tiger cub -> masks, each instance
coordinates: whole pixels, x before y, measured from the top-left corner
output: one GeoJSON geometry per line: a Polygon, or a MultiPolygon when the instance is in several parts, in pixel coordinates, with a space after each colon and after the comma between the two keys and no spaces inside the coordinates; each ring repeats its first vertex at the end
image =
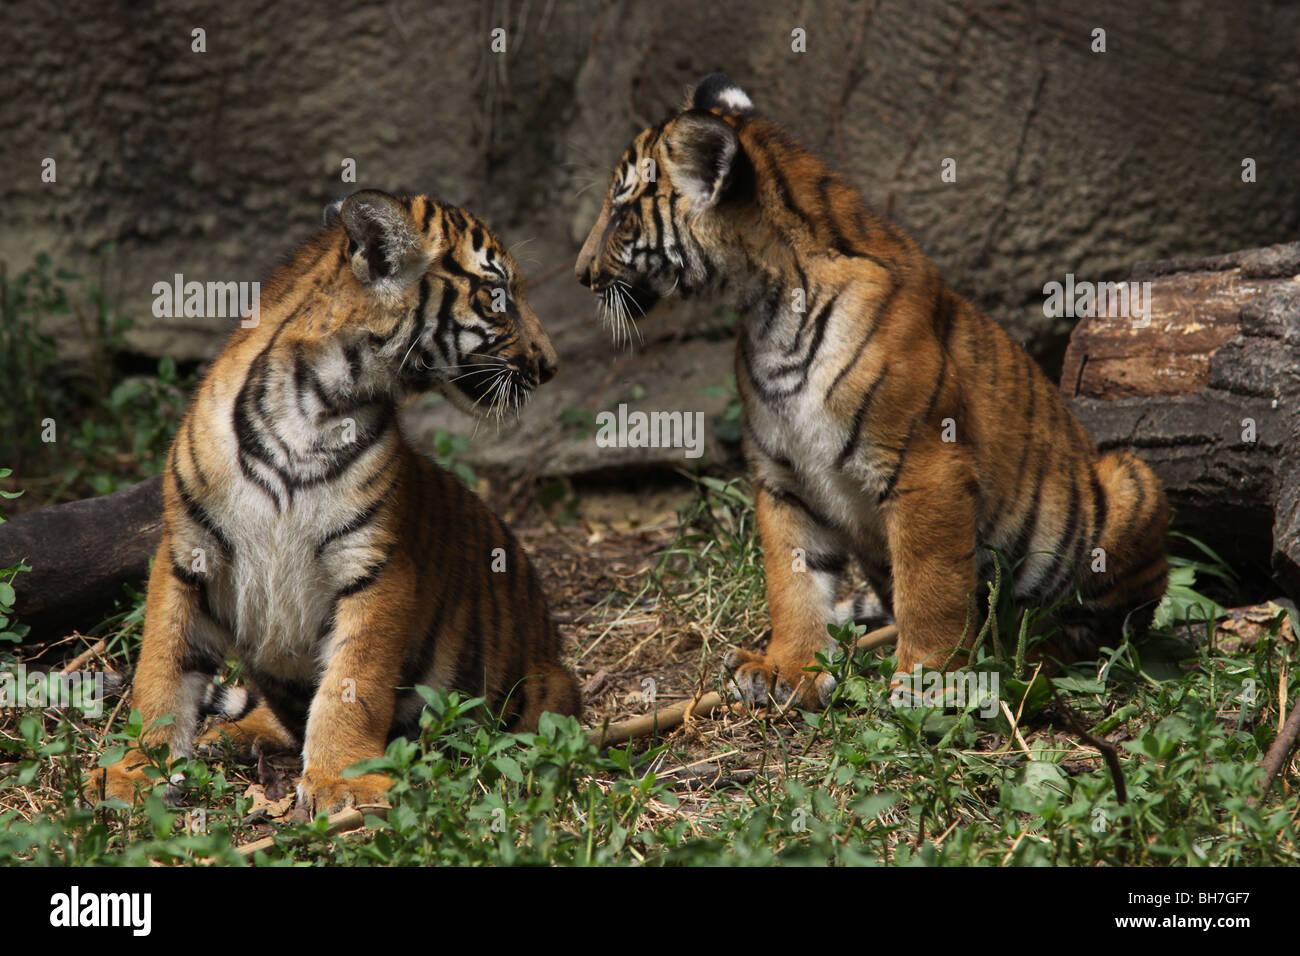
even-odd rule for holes
{"type": "Polygon", "coordinates": [[[576,276],[617,312],[630,300],[642,314],[667,295],[722,297],[741,314],[735,373],[746,419],[744,446],[754,479],[773,633],[765,653],[733,649],[725,661],[737,690],[750,702],[825,703],[835,679],[804,671],[827,646],[833,596],[850,559],[856,560],[899,626],[898,671],[960,666],[980,619],[980,587],[991,579],[994,547],[1014,566],[1015,598],[1046,607],[1063,601],[1057,620],[1070,642],[1119,639],[1124,626],[1145,629],[1165,588],[1168,509],[1161,485],[1150,469],[1131,455],[1099,453],[1036,364],[1003,330],[944,284],[930,261],[902,231],[871,213],[857,191],[774,123],[758,115],[748,95],[722,74],[701,81],[684,110],[638,135],[617,165],[602,210],[576,261],[576,276]]]}
{"type": "MultiPolygon", "coordinates": [[[[535,728],[542,711],[579,715],[578,684],[559,662],[561,643],[531,563],[506,527],[453,476],[415,452],[399,430],[396,408],[404,398],[433,390],[471,414],[518,404],[556,371],[556,353],[523,295],[516,263],[488,227],[471,214],[422,196],[400,198],[367,189],[327,208],[324,227],[274,273],[262,297],[259,321],[237,330],[198,386],[168,455],[164,480],[164,532],[151,573],[134,695],[146,729],[166,714],[175,719],[146,733],[148,744],[168,743],[172,757],[192,755],[200,717],[213,710],[229,720],[205,738],[302,749],[299,801],[312,812],[378,802],[390,784],[384,775],[341,776],[357,760],[381,756],[389,739],[417,728],[422,704],[412,685],[451,687],[479,696],[519,728],[535,728]],[[211,679],[229,656],[239,658],[253,691],[215,687],[211,679]]],[[[104,795],[130,800],[144,777],[134,750],[103,775],[104,795]]]]}

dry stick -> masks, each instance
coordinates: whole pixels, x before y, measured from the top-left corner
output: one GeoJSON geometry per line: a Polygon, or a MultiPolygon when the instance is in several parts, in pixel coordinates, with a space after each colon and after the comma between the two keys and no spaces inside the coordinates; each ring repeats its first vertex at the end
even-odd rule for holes
{"type": "MultiPolygon", "coordinates": [[[[1287,719],[1281,731],[1267,752],[1261,765],[1265,772],[1265,778],[1260,792],[1259,799],[1266,797],[1295,745],[1300,732],[1300,701],[1299,699],[1287,719]]],[[[1253,796],[1249,801],[1252,806],[1258,801],[1253,796]]]]}
{"type": "MultiPolygon", "coordinates": [[[[601,748],[644,736],[653,735],[673,729],[682,723],[685,715],[688,711],[693,715],[707,716],[725,703],[719,693],[711,692],[696,698],[690,699],[656,711],[647,715],[589,731],[588,738],[592,743],[601,748]]],[[[898,630],[897,625],[888,625],[863,636],[856,643],[856,649],[868,651],[893,643],[897,640],[898,630]]]]}
{"type": "MultiPolygon", "coordinates": [[[[1074,732],[1088,744],[1098,750],[1102,756],[1112,779],[1116,794],[1117,802],[1122,809],[1126,809],[1127,799],[1126,783],[1119,760],[1118,749],[1113,743],[1095,736],[1085,729],[1080,718],[1057,694],[1055,687],[1051,687],[1054,700],[1074,732]]],[[[1124,841],[1131,845],[1134,840],[1132,815],[1126,813],[1124,820],[1124,841]]],[[[1128,853],[1127,847],[1122,844],[1117,851],[1118,862],[1122,865],[1127,865],[1128,853]]]]}
{"type": "Polygon", "coordinates": [[[655,735],[677,727],[683,722],[685,712],[690,709],[693,715],[706,716],[725,704],[722,698],[717,692],[710,692],[698,698],[691,698],[642,716],[589,731],[587,735],[588,740],[600,749],[625,742],[635,738],[655,735]]]}
{"type": "MultiPolygon", "coordinates": [[[[326,836],[356,829],[363,826],[366,814],[384,820],[390,807],[382,805],[368,806],[347,808],[330,815],[325,833],[326,836]]],[[[246,859],[250,859],[258,852],[274,847],[274,834],[243,845],[237,848],[238,855],[246,859]]]]}
{"type": "MultiPolygon", "coordinates": [[[[688,708],[694,714],[705,716],[725,705],[722,697],[715,691],[698,697],[685,700],[647,715],[588,731],[588,740],[599,748],[619,744],[636,738],[663,733],[680,725],[688,708]]],[[[331,835],[355,829],[363,825],[365,815],[369,815],[384,819],[389,808],[382,806],[370,806],[362,808],[348,808],[329,816],[325,835],[331,835]]],[[[898,630],[895,625],[888,625],[865,635],[856,642],[858,650],[871,650],[894,643],[897,639],[898,630]]],[[[274,837],[270,836],[239,846],[236,851],[246,859],[251,859],[257,852],[274,847],[274,837]]]]}
{"type": "Polygon", "coordinates": [[[104,653],[107,646],[105,639],[100,639],[90,647],[79,654],[62,669],[61,675],[70,675],[80,669],[87,661],[104,653]]]}

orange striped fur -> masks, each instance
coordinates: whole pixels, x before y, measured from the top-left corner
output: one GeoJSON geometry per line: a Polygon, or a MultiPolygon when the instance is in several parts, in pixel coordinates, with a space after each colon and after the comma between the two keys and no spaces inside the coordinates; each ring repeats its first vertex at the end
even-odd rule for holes
{"type": "MultiPolygon", "coordinates": [[[[172,757],[192,755],[201,717],[214,712],[229,721],[204,738],[303,749],[299,800],[314,812],[380,801],[390,781],[376,774],[345,780],[341,771],[361,759],[381,756],[390,738],[417,729],[421,703],[411,686],[423,684],[481,695],[516,727],[535,727],[541,712],[580,713],[578,685],[559,662],[561,643],[533,568],[507,528],[458,480],[414,451],[398,429],[398,403],[433,389],[475,414],[519,404],[555,371],[555,351],[523,296],[517,266],[491,231],[468,212],[420,196],[404,199],[366,190],[326,209],[326,225],[272,276],[255,327],[238,329],[199,385],[168,456],[164,482],[164,535],[152,568],[134,697],[146,727],[170,713],[174,722],[146,733],[147,744],[167,743],[172,757]],[[240,660],[253,690],[216,687],[211,679],[231,656],[240,660]]],[[[104,774],[105,795],[129,800],[144,781],[140,754],[134,751],[104,774]]]]}
{"type": "Polygon", "coordinates": [[[706,77],[682,112],[638,135],[617,165],[606,201],[577,261],[576,274],[617,314],[648,310],[664,296],[708,296],[728,302],[742,315],[735,372],[746,415],[745,449],[757,487],[757,507],[773,633],[765,653],[733,650],[726,661],[739,692],[753,703],[826,700],[834,678],[803,671],[827,645],[835,591],[851,559],[858,562],[899,625],[898,668],[958,666],[976,630],[995,547],[1015,568],[1014,593],[1022,603],[1060,607],[1055,617],[1071,645],[1119,641],[1123,628],[1145,629],[1166,586],[1167,505],[1160,483],[1148,467],[1128,454],[1100,454],[1038,366],[1000,327],[947,287],[930,261],[904,232],[870,212],[856,189],[774,123],[757,114],[748,96],[723,75],[706,77]]]}

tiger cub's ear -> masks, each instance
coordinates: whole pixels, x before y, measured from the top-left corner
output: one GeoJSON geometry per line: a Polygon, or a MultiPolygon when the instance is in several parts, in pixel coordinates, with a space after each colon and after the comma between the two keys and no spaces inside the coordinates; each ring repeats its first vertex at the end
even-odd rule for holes
{"type": "Polygon", "coordinates": [[[328,227],[338,220],[343,202],[342,198],[327,204],[324,208],[322,214],[322,222],[323,226],[328,227]]]}
{"type": "Polygon", "coordinates": [[[715,206],[726,190],[736,164],[740,148],[735,129],[710,112],[691,110],[675,118],[667,131],[664,164],[675,186],[699,209],[715,206]]]}
{"type": "Polygon", "coordinates": [[[692,93],[686,109],[711,110],[715,109],[725,112],[734,112],[744,114],[752,114],[756,112],[753,102],[743,89],[731,80],[725,73],[715,72],[703,78],[692,93]]]}
{"type": "MultiPolygon", "coordinates": [[[[343,201],[338,213],[350,240],[351,268],[362,283],[379,291],[400,291],[416,281],[425,270],[432,258],[433,251],[429,249],[406,203],[391,195],[377,190],[365,190],[352,194],[343,201]]],[[[327,206],[326,219],[331,217],[327,206]]]]}

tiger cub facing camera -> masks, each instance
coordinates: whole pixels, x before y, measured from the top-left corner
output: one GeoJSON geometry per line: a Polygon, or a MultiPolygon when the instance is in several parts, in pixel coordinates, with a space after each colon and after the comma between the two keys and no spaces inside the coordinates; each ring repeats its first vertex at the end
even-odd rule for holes
{"type": "MultiPolygon", "coordinates": [[[[168,743],[172,757],[192,755],[200,719],[211,712],[226,719],[201,740],[302,749],[299,802],[313,812],[380,801],[391,782],[379,773],[344,779],[342,771],[359,760],[382,756],[389,739],[416,729],[422,704],[412,685],[451,687],[479,696],[517,728],[535,728],[542,711],[579,715],[578,684],[559,661],[561,642],[531,563],[506,527],[459,480],[415,452],[398,429],[397,408],[402,399],[435,389],[469,413],[516,406],[555,372],[556,355],[537,318],[525,302],[516,264],[487,226],[463,210],[420,196],[404,198],[364,190],[326,208],[325,226],[271,277],[256,324],[236,331],[197,389],[169,453],[163,482],[164,533],[152,567],[134,696],[146,729],[169,713],[173,722],[146,731],[145,744],[168,743]],[[241,661],[252,690],[217,687],[212,677],[232,655],[241,661]]],[[[103,773],[104,796],[130,800],[146,779],[135,749],[103,773]]]]}
{"type": "Polygon", "coordinates": [[[996,548],[1014,569],[1014,598],[1056,610],[1068,653],[1147,628],[1166,586],[1168,506],[1159,480],[1144,463],[1125,453],[1100,454],[1038,366],[999,326],[945,286],[932,263],[901,230],[870,213],[858,192],[773,122],[761,117],[744,91],[720,73],[702,80],[683,110],[637,136],[617,165],[602,210],[576,261],[576,277],[625,318],[630,302],[642,314],[667,295],[722,297],[741,314],[735,374],[746,417],[744,449],[756,483],[756,504],[773,633],[765,653],[734,649],[726,657],[735,687],[749,703],[825,703],[835,678],[804,671],[827,646],[835,592],[850,560],[856,560],[899,626],[898,669],[959,667],[976,631],[996,548]]]}

